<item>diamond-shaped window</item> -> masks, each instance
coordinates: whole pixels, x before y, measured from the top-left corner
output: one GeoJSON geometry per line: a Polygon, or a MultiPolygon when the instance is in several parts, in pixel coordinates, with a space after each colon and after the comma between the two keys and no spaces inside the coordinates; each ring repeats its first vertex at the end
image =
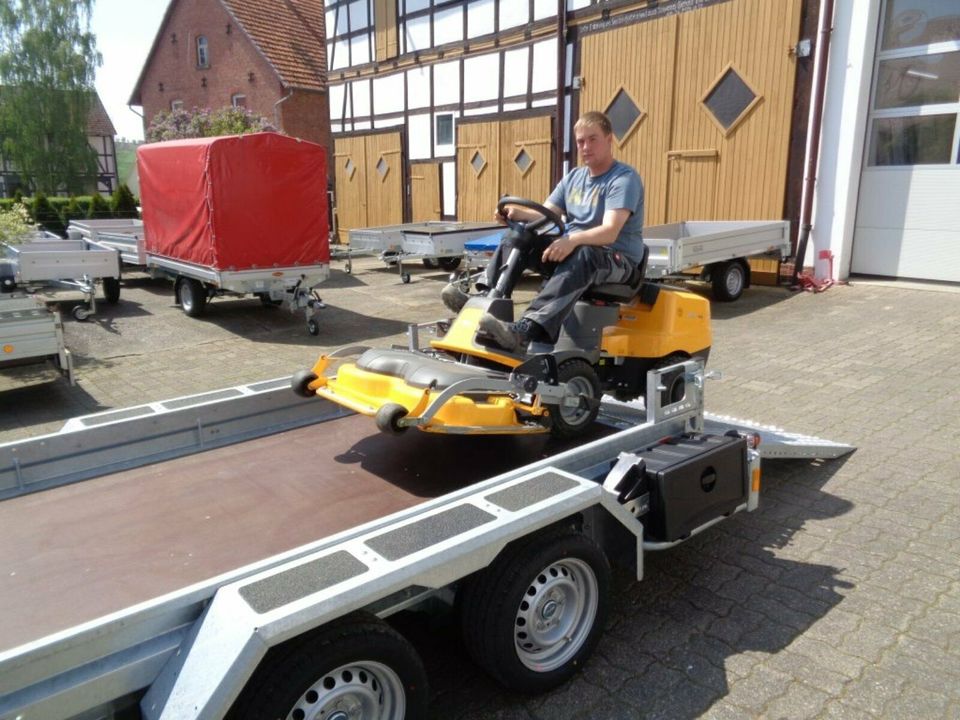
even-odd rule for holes
{"type": "Polygon", "coordinates": [[[605,113],[610,120],[615,140],[620,147],[632,134],[646,114],[635,102],[626,90],[621,87],[606,108],[605,113]]]}
{"type": "Polygon", "coordinates": [[[470,159],[470,163],[477,176],[481,174],[487,163],[485,159],[478,149],[470,159]]]}
{"type": "Polygon", "coordinates": [[[375,167],[375,168],[381,179],[381,180],[385,180],[386,176],[389,172],[390,168],[385,158],[381,156],[375,167]]]}
{"type": "Polygon", "coordinates": [[[353,176],[356,171],[356,167],[351,158],[347,158],[344,166],[348,179],[352,179],[353,176]]]}
{"type": "Polygon", "coordinates": [[[708,113],[725,135],[729,135],[746,117],[761,98],[732,65],[727,67],[718,80],[714,83],[701,100],[708,113]]]}
{"type": "Polygon", "coordinates": [[[533,156],[528,153],[525,148],[521,148],[518,153],[514,156],[513,161],[521,173],[521,176],[525,176],[533,166],[535,162],[533,156]]]}

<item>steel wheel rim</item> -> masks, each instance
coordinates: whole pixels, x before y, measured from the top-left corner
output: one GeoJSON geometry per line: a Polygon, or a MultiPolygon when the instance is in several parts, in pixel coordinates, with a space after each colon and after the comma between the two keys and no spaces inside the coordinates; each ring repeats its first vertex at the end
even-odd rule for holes
{"type": "Polygon", "coordinates": [[[405,695],[403,683],[395,671],[382,663],[370,661],[359,661],[341,666],[324,675],[302,694],[287,716],[287,720],[402,720],[405,714],[405,695]]]}
{"type": "Polygon", "coordinates": [[[742,290],[743,284],[743,268],[738,264],[730,266],[725,279],[726,280],[725,285],[727,292],[731,295],[736,295],[742,290]]]}
{"type": "Polygon", "coordinates": [[[582,648],[589,635],[595,620],[599,603],[599,591],[596,576],[589,564],[580,559],[569,558],[551,564],[535,577],[528,587],[517,611],[514,627],[515,648],[521,663],[535,672],[550,672],[569,662],[582,648]]]}
{"type": "Polygon", "coordinates": [[[583,395],[592,398],[594,397],[594,389],[592,384],[589,379],[583,376],[575,376],[567,381],[567,394],[560,406],[560,414],[565,423],[569,425],[576,425],[581,423],[589,417],[590,413],[590,409],[584,409],[579,403],[575,406],[568,407],[566,403],[569,398],[579,399],[579,396],[583,395]]]}
{"type": "Polygon", "coordinates": [[[184,281],[182,285],[181,296],[181,305],[187,310],[191,310],[194,308],[196,301],[194,290],[194,286],[189,281],[184,281]]]}

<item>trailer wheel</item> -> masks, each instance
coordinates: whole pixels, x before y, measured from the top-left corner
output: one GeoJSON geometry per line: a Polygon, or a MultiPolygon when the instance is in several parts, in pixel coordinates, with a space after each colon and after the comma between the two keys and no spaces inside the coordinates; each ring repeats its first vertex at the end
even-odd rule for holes
{"type": "Polygon", "coordinates": [[[102,285],[105,301],[110,304],[117,304],[120,299],[121,291],[120,278],[104,277],[102,280],[102,285]]]}
{"type": "Polygon", "coordinates": [[[309,384],[317,379],[317,375],[311,370],[300,370],[291,377],[291,388],[296,395],[306,398],[315,397],[316,391],[309,388],[309,384]]]}
{"type": "Polygon", "coordinates": [[[592,652],[602,631],[607,613],[610,566],[605,554],[592,540],[580,533],[562,532],[535,536],[525,544],[508,546],[487,569],[468,581],[462,592],[461,617],[463,633],[468,651],[477,663],[504,686],[524,692],[544,692],[568,680],[584,663],[592,652]]]}
{"type": "Polygon", "coordinates": [[[378,429],[385,433],[397,435],[405,432],[408,428],[399,425],[399,421],[408,414],[407,409],[402,405],[395,403],[388,403],[381,407],[377,412],[375,416],[375,421],[378,429]]]}
{"type": "Polygon", "coordinates": [[[422,264],[424,268],[431,269],[435,269],[438,267],[438,263],[437,259],[433,258],[422,258],[422,264]]]}
{"type": "Polygon", "coordinates": [[[731,302],[737,300],[742,294],[747,284],[749,270],[742,260],[732,260],[724,263],[719,263],[713,266],[711,273],[713,295],[716,300],[723,302],[731,302]]]}
{"type": "Polygon", "coordinates": [[[409,272],[405,272],[401,274],[401,280],[403,284],[409,284],[411,281],[411,276],[409,272]]]}
{"type": "Polygon", "coordinates": [[[597,417],[601,395],[601,386],[595,370],[589,363],[581,359],[572,359],[561,363],[558,369],[558,379],[560,383],[565,383],[573,393],[584,397],[579,406],[550,405],[551,433],[555,438],[569,438],[575,436],[591,424],[597,417]]]}
{"type": "Polygon", "coordinates": [[[461,264],[462,258],[459,256],[455,256],[451,257],[443,257],[438,260],[440,268],[446,271],[451,272],[457,269],[461,264]]]}
{"type": "Polygon", "coordinates": [[[240,695],[228,715],[228,720],[261,720],[265,718],[371,720],[415,720],[426,717],[428,698],[426,674],[420,659],[410,643],[383,621],[364,613],[358,613],[331,623],[312,633],[270,651],[240,695]]]}
{"type": "Polygon", "coordinates": [[[180,278],[176,287],[176,294],[182,309],[185,314],[190,317],[200,317],[204,312],[207,299],[207,292],[202,282],[192,278],[180,278]]]}
{"type": "Polygon", "coordinates": [[[272,299],[269,292],[262,292],[260,293],[256,293],[261,303],[264,307],[277,307],[282,305],[283,301],[282,299],[272,299]]]}
{"type": "Polygon", "coordinates": [[[314,319],[312,318],[307,321],[307,330],[310,335],[315,336],[319,335],[320,331],[320,324],[314,319]]]}

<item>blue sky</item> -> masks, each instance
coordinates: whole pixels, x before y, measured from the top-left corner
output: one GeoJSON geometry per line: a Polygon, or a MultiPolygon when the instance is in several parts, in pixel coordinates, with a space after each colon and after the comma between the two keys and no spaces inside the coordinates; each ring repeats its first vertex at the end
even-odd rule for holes
{"type": "Polygon", "coordinates": [[[95,0],[92,29],[96,36],[98,48],[103,57],[103,65],[97,70],[96,88],[114,124],[119,137],[143,139],[142,120],[127,107],[127,103],[146,58],[169,0],[95,0]]]}

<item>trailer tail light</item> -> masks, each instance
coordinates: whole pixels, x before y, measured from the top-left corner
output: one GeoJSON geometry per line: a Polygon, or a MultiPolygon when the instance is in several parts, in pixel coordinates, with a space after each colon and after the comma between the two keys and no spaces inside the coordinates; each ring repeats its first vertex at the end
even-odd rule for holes
{"type": "Polygon", "coordinates": [[[752,484],[751,488],[752,492],[757,493],[760,491],[761,481],[761,468],[755,468],[752,473],[752,484]]]}
{"type": "Polygon", "coordinates": [[[9,344],[5,344],[3,347],[3,352],[8,354],[13,352],[14,348],[14,346],[9,344]]]}

